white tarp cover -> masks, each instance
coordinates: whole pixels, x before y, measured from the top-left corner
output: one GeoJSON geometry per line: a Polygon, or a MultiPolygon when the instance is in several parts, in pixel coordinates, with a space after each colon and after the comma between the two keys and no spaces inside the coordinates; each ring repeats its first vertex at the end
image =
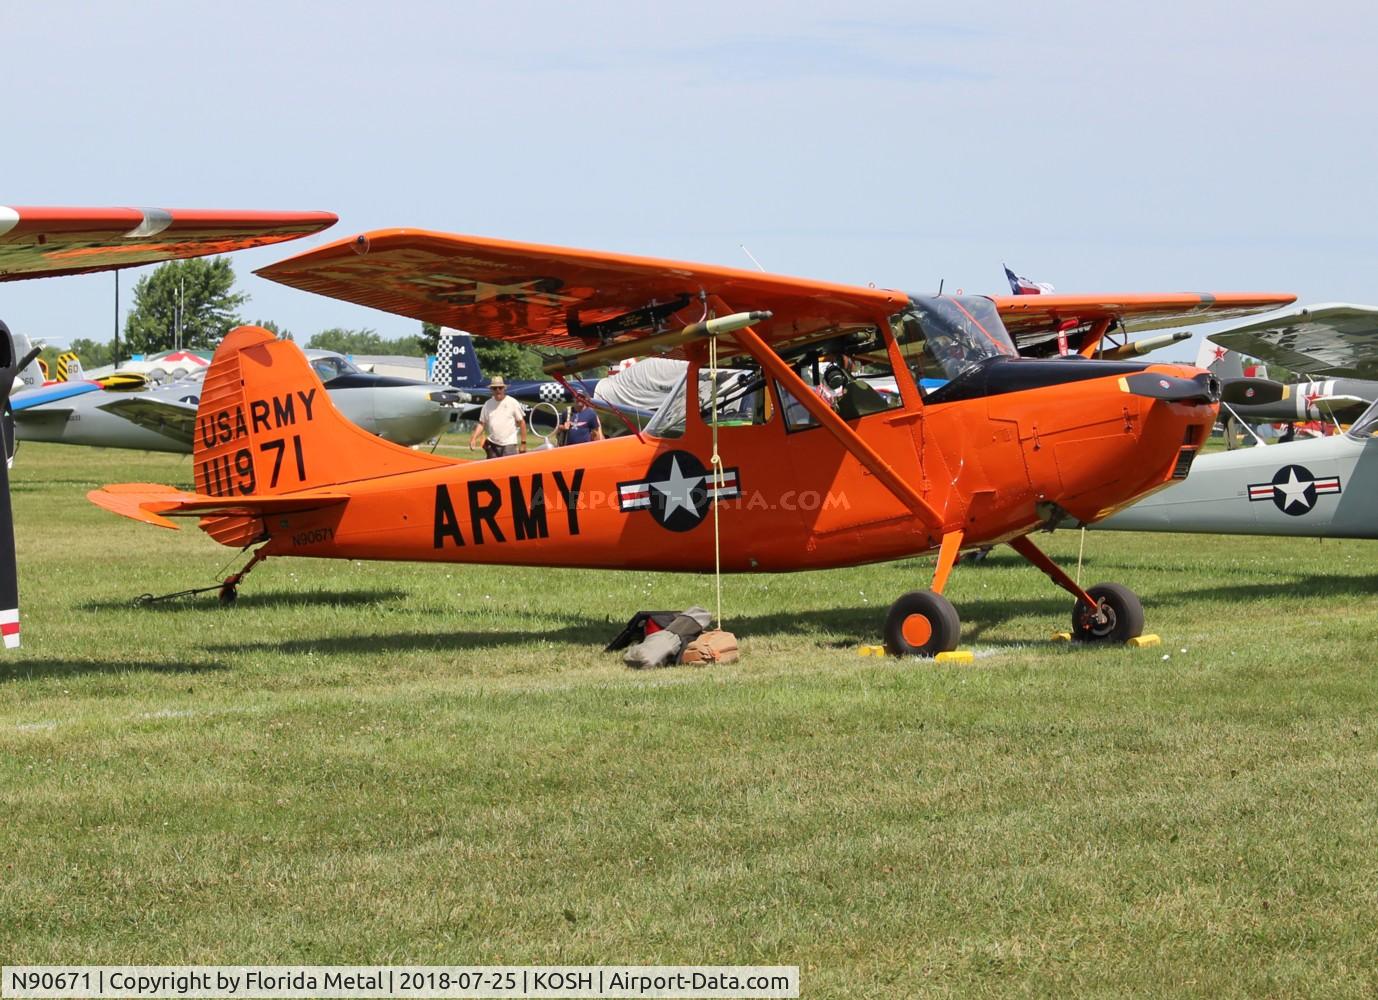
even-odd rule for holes
{"type": "Polygon", "coordinates": [[[599,380],[594,391],[594,397],[616,407],[650,412],[656,410],[684,376],[688,361],[660,358],[647,358],[639,361],[619,373],[599,380]]]}

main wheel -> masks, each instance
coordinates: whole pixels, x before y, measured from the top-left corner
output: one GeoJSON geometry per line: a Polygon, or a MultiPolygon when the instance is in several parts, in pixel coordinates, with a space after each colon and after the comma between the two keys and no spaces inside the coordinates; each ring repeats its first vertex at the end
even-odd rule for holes
{"type": "Polygon", "coordinates": [[[1143,633],[1144,615],[1141,603],[1136,594],[1126,587],[1113,583],[1103,583],[1087,588],[1088,594],[1097,600],[1104,615],[1104,622],[1096,622],[1092,609],[1082,600],[1076,601],[1072,616],[1072,636],[1079,641],[1123,643],[1143,633]]]}
{"type": "Polygon", "coordinates": [[[887,615],[884,630],[885,647],[888,653],[897,656],[914,655],[932,657],[938,653],[954,649],[959,638],[960,624],[958,615],[952,604],[944,597],[931,591],[918,591],[904,594],[892,604],[887,615]]]}

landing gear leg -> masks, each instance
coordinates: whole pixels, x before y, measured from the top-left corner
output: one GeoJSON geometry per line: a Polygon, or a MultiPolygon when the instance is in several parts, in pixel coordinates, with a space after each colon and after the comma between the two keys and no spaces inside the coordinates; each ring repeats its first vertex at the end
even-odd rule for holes
{"type": "Polygon", "coordinates": [[[1054,582],[1077,598],[1073,611],[1072,638],[1082,641],[1105,641],[1122,643],[1143,633],[1144,621],[1142,606],[1137,596],[1129,589],[1119,584],[1105,583],[1083,589],[1032,542],[1027,535],[1009,542],[1012,548],[1051,578],[1054,582]]]}
{"type": "Polygon", "coordinates": [[[886,651],[893,656],[931,656],[956,648],[960,630],[960,620],[954,607],[941,593],[959,553],[963,532],[959,530],[944,535],[930,591],[907,592],[893,603],[887,615],[884,632],[886,651]]]}
{"type": "Polygon", "coordinates": [[[237,599],[237,589],[239,585],[252,569],[256,565],[267,558],[264,548],[255,550],[250,560],[241,570],[228,576],[221,582],[218,595],[220,603],[226,605],[233,604],[237,599]]]}

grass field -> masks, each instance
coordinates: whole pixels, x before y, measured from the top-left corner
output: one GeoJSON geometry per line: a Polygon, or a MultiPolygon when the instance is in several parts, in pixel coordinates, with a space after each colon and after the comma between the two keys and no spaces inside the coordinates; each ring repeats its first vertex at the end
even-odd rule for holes
{"type": "MultiPolygon", "coordinates": [[[[956,571],[949,586],[975,666],[858,658],[856,644],[877,641],[885,606],[901,592],[928,586],[929,560],[822,573],[727,578],[725,624],[742,638],[743,660],[734,666],[634,673],[600,648],[635,610],[711,603],[708,577],[272,559],[254,572],[231,609],[204,598],[136,609],[132,596],[207,584],[232,555],[195,531],[164,532],[105,514],[83,499],[90,487],[121,479],[190,483],[186,458],[25,444],[14,472],[25,648],[0,660],[0,957],[4,963],[526,963],[799,964],[804,997],[1019,995],[1371,996],[1378,992],[1378,580],[1372,543],[1088,534],[1083,579],[1123,581],[1141,593],[1159,650],[1065,647],[1047,638],[1069,622],[1071,600],[1010,553],[956,571]]],[[[1046,546],[1073,565],[1078,534],[1058,532],[1046,546]]]]}

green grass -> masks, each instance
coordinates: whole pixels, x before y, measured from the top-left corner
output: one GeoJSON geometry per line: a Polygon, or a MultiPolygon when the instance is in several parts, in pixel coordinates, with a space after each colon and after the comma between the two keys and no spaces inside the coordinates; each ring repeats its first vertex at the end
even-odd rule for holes
{"type": "MultiPolygon", "coordinates": [[[[726,578],[725,622],[743,641],[740,665],[634,673],[600,648],[634,610],[712,602],[709,577],[273,559],[255,570],[232,609],[203,598],[135,609],[132,596],[207,584],[231,554],[192,530],[172,534],[111,516],[86,503],[85,490],[110,480],[189,481],[188,459],[25,444],[14,472],[26,646],[0,660],[0,954],[5,963],[798,963],[805,996],[1021,995],[1369,996],[1378,989],[1378,699],[1372,652],[1378,630],[1375,550],[1369,543],[1088,534],[1083,579],[1123,581],[1141,593],[1161,649],[1079,648],[1048,641],[1069,622],[1071,600],[1010,553],[956,571],[949,585],[974,667],[858,658],[856,644],[877,641],[886,604],[901,592],[927,586],[930,560],[792,576],[726,578]]],[[[1054,556],[1074,566],[1079,536],[1044,536],[1054,556]]]]}

